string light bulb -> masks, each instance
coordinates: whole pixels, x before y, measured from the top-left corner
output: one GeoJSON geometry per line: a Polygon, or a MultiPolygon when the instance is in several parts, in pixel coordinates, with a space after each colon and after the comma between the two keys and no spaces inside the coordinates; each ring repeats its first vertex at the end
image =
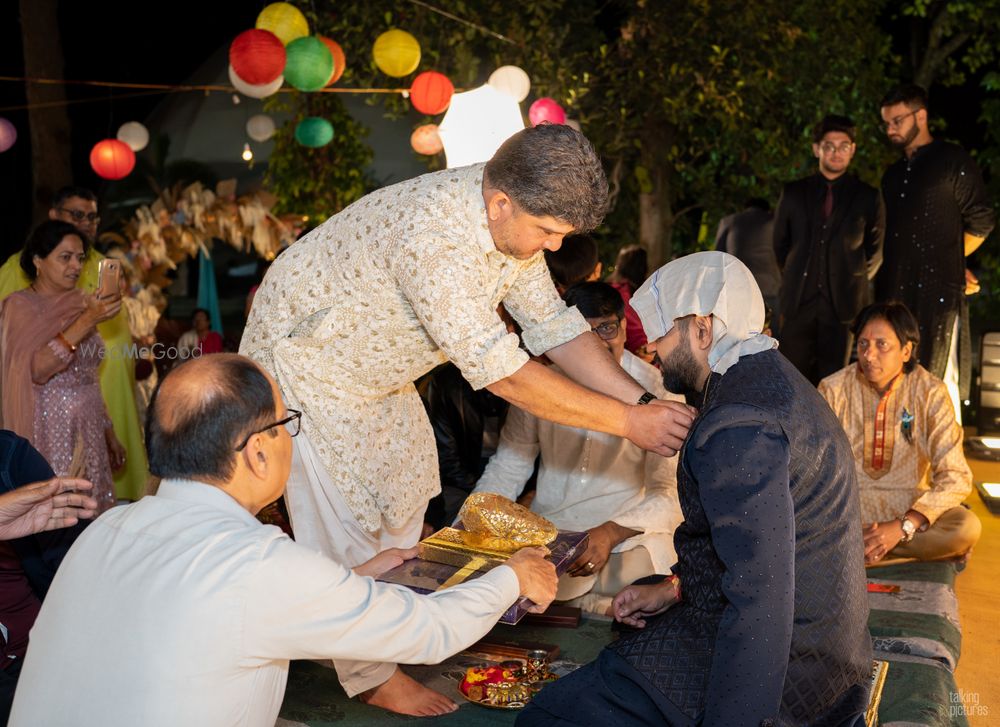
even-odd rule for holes
{"type": "Polygon", "coordinates": [[[250,147],[249,143],[245,143],[243,149],[241,156],[244,161],[249,162],[253,160],[253,152],[250,147]]]}

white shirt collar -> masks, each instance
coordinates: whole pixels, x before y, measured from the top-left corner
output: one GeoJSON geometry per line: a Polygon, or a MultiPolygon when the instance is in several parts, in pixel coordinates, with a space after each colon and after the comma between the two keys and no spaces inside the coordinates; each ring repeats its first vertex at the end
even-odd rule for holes
{"type": "Polygon", "coordinates": [[[248,524],[259,524],[258,520],[232,497],[221,489],[213,485],[199,481],[183,479],[163,479],[160,484],[155,496],[167,499],[206,506],[225,511],[228,514],[240,517],[248,524]]]}

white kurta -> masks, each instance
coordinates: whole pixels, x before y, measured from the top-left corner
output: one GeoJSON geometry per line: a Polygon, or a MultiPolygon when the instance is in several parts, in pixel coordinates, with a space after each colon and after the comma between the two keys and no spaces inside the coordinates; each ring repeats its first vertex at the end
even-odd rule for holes
{"type": "MultiPolygon", "coordinates": [[[[501,432],[499,446],[475,488],[476,492],[495,492],[513,500],[519,496],[532,472],[536,456],[541,455],[536,494],[530,509],[549,519],[561,529],[579,531],[590,529],[610,520],[641,533],[620,543],[611,552],[623,552],[639,546],[647,548],[656,573],[667,573],[676,560],[673,544],[673,532],[683,519],[677,495],[676,474],[677,456],[666,458],[645,451],[626,439],[603,433],[566,426],[540,419],[516,407],[511,407],[501,432]]],[[[648,391],[663,399],[683,400],[665,391],[658,370],[625,350],[621,363],[623,369],[648,391]]]]}
{"type": "Polygon", "coordinates": [[[30,636],[31,641],[18,686],[10,724],[23,727],[97,725],[104,727],[273,727],[282,701],[290,659],[358,657],[407,663],[436,663],[481,638],[518,596],[518,579],[509,567],[498,568],[473,581],[427,596],[360,576],[287,538],[277,527],[263,525],[220,489],[200,483],[165,479],[156,495],[106,513],[83,532],[61,565],[30,636]]]}
{"type": "MultiPolygon", "coordinates": [[[[508,334],[495,309],[501,301],[523,328],[523,340],[532,353],[542,353],[590,329],[582,317],[558,298],[542,254],[518,261],[497,251],[488,228],[482,192],[483,164],[429,174],[374,192],[343,210],[277,257],[257,291],[240,350],[273,373],[289,406],[303,410],[302,430],[359,523],[367,531],[404,526],[440,489],[433,432],[411,381],[449,359],[475,388],[479,389],[515,373],[528,359],[515,335],[508,334]]],[[[288,500],[296,533],[303,518],[313,517],[307,508],[296,507],[297,491],[308,484],[293,480],[289,484],[288,500]]]]}

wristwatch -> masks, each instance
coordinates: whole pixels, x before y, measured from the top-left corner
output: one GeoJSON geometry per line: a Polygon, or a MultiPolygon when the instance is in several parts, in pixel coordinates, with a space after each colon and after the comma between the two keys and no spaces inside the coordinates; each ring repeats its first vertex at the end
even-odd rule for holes
{"type": "Polygon", "coordinates": [[[905,515],[900,519],[903,535],[899,542],[905,543],[909,542],[914,536],[917,530],[917,525],[905,515]]]}
{"type": "Polygon", "coordinates": [[[652,401],[656,399],[655,395],[649,392],[645,392],[639,399],[637,402],[637,405],[645,405],[652,401]]]}

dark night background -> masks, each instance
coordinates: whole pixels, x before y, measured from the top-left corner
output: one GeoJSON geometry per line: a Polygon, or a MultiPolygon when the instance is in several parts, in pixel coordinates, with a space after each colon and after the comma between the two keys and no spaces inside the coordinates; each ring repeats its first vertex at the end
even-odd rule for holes
{"type": "MultiPolygon", "coordinates": [[[[258,13],[266,3],[175,0],[161,5],[111,0],[96,2],[63,1],[58,4],[59,24],[65,64],[65,79],[147,83],[181,84],[220,46],[227,45],[240,31],[253,27],[258,13]]],[[[166,94],[161,93],[133,96],[137,91],[68,85],[65,89],[72,132],[72,164],[74,179],[66,181],[92,188],[100,194],[107,183],[91,170],[88,158],[92,146],[102,138],[113,137],[122,123],[133,120],[142,122],[166,94]]],[[[14,123],[19,133],[15,146],[0,156],[0,218],[4,221],[0,237],[0,250],[4,256],[20,248],[31,224],[32,188],[27,112],[20,108],[26,103],[24,85],[17,82],[0,82],[0,114],[14,123]]],[[[4,18],[0,22],[0,76],[24,76],[22,39],[17,0],[3,0],[4,18]]]]}
{"type": "MultiPolygon", "coordinates": [[[[177,0],[161,5],[111,0],[96,2],[67,2],[58,2],[59,24],[67,79],[176,84],[185,82],[210,54],[231,41],[241,31],[252,27],[265,2],[214,2],[177,0]]],[[[108,185],[90,169],[88,158],[91,147],[102,138],[113,137],[121,124],[131,120],[144,121],[165,93],[66,85],[65,90],[73,143],[72,164],[74,179],[65,181],[94,188],[100,195],[108,185]]],[[[0,253],[7,254],[20,248],[32,222],[31,157],[23,83],[0,81],[0,114],[13,122],[20,133],[15,147],[0,155],[0,219],[4,220],[0,240],[0,253]]],[[[978,78],[972,78],[962,88],[934,88],[932,94],[932,116],[944,116],[947,128],[943,136],[973,148],[981,146],[983,132],[978,118],[980,102],[978,78]]],[[[0,22],[0,76],[23,76],[22,36],[17,0],[3,0],[4,20],[0,22]]],[[[906,38],[896,37],[895,52],[905,55],[906,38]]],[[[890,27],[889,19],[881,19],[883,27],[890,27]]],[[[887,88],[898,79],[885,79],[887,88]]],[[[822,93],[822,83],[817,83],[817,93],[822,93]]]]}

